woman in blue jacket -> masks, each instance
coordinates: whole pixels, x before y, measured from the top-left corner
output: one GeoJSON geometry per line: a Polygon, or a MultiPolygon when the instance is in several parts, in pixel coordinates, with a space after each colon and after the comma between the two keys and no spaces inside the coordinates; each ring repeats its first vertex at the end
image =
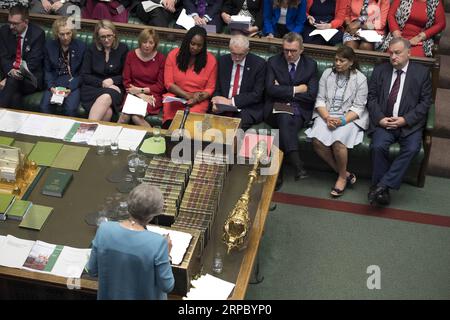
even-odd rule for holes
{"type": "Polygon", "coordinates": [[[291,32],[302,33],[306,17],[306,0],[264,0],[263,11],[264,15],[263,32],[266,37],[283,37],[285,33],[291,32]]]}
{"type": "Polygon", "coordinates": [[[42,98],[40,108],[42,113],[55,113],[56,109],[59,105],[51,102],[52,95],[56,92],[58,87],[64,87],[65,96],[61,106],[63,114],[69,116],[78,116],[77,112],[80,101],[80,71],[86,46],[84,42],[79,40],[75,39],[76,35],[73,22],[70,17],[63,17],[54,21],[52,28],[54,39],[48,40],[45,46],[45,57],[44,62],[46,90],[42,98]]]}

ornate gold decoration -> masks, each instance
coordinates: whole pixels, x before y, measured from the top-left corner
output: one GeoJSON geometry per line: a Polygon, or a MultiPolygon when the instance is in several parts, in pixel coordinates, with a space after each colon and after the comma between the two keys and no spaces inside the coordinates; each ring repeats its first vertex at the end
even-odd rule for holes
{"type": "Polygon", "coordinates": [[[224,226],[224,231],[222,239],[227,246],[227,254],[229,254],[233,248],[241,248],[245,242],[250,226],[250,220],[248,210],[248,206],[250,199],[250,192],[253,185],[258,176],[258,169],[260,164],[260,160],[267,155],[267,145],[265,141],[259,141],[258,143],[252,151],[254,163],[252,170],[248,174],[249,177],[247,186],[245,191],[241,196],[226,220],[224,226]]]}

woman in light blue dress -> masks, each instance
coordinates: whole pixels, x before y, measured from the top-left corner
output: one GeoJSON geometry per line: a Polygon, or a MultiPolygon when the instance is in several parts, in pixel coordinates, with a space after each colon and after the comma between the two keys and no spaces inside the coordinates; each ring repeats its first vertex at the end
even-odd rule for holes
{"type": "Polygon", "coordinates": [[[156,216],[162,213],[164,200],[161,191],[156,187],[143,183],[132,190],[127,201],[130,218],[120,222],[103,222],[100,226],[92,243],[92,248],[90,257],[87,267],[89,274],[98,278],[98,286],[97,299],[102,300],[121,299],[158,300],[167,299],[167,293],[171,292],[175,283],[172,271],[169,254],[172,246],[170,239],[146,230],[146,225],[156,216]]]}
{"type": "Polygon", "coordinates": [[[334,197],[340,197],[348,184],[354,184],[356,180],[356,175],[347,171],[348,149],[362,142],[364,135],[363,130],[368,128],[369,121],[366,106],[368,90],[367,79],[357,68],[357,63],[354,51],[349,47],[344,46],[337,50],[335,58],[335,66],[324,71],[319,83],[319,89],[313,116],[314,126],[306,131],[307,136],[312,139],[315,152],[339,175],[330,194],[334,197]]]}

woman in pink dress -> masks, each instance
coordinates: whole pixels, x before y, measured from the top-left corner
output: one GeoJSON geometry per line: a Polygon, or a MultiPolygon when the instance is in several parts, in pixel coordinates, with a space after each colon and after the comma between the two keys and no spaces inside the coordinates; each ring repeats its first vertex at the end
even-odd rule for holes
{"type": "MultiPolygon", "coordinates": [[[[213,54],[207,52],[206,33],[205,29],[198,26],[193,26],[186,34],[183,40],[180,48],[173,49],[167,56],[164,74],[164,80],[165,86],[168,92],[167,96],[177,97],[186,99],[191,111],[198,113],[206,113],[209,105],[209,100],[215,89],[217,74],[217,61],[213,54]]],[[[163,126],[167,128],[178,110],[184,110],[183,104],[179,102],[163,103],[163,126]]]]}
{"type": "Polygon", "coordinates": [[[441,0],[393,0],[388,15],[389,33],[384,40],[380,50],[385,52],[389,45],[390,40],[395,37],[402,37],[409,40],[411,44],[411,56],[431,57],[434,43],[432,37],[438,33],[445,29],[446,23],[444,8],[441,0]]]}

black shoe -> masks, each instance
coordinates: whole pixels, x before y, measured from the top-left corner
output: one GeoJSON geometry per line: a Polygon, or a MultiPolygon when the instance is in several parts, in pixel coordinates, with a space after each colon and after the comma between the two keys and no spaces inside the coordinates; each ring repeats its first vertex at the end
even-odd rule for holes
{"type": "Polygon", "coordinates": [[[297,181],[300,179],[304,179],[308,177],[308,175],[307,171],[302,168],[300,168],[296,170],[294,178],[296,182],[297,181]]]}
{"type": "Polygon", "coordinates": [[[390,204],[390,196],[389,189],[387,188],[385,188],[382,193],[377,195],[376,199],[375,199],[378,204],[381,205],[386,206],[390,204]]]}
{"type": "Polygon", "coordinates": [[[378,204],[385,205],[383,204],[387,201],[385,200],[390,201],[388,188],[384,186],[371,186],[368,195],[368,200],[370,204],[374,204],[375,202],[378,204]],[[387,192],[387,198],[385,195],[387,192]]]}
{"type": "Polygon", "coordinates": [[[280,190],[283,184],[283,179],[282,172],[279,172],[278,177],[276,182],[275,191],[279,191],[279,188],[280,190]]]}

